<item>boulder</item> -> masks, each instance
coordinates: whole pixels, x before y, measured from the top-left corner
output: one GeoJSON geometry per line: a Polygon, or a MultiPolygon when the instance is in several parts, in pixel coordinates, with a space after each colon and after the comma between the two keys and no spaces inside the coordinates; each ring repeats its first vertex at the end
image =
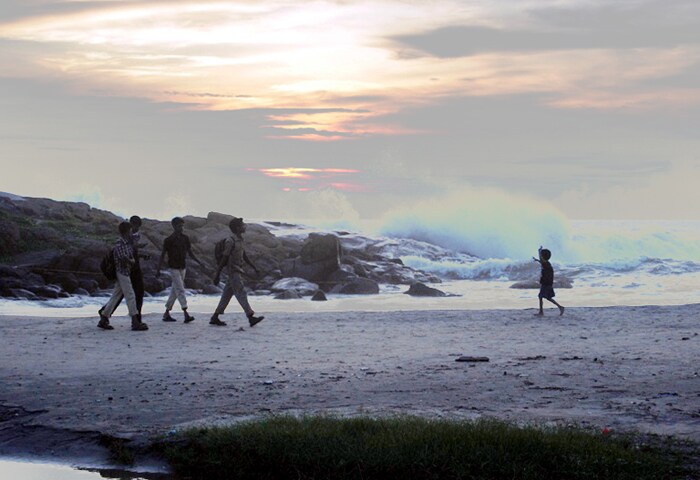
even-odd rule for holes
{"type": "Polygon", "coordinates": [[[234,217],[231,215],[224,214],[216,212],[209,212],[207,216],[207,222],[216,223],[221,225],[225,225],[228,228],[229,223],[234,217]]]}
{"type": "MultiPolygon", "coordinates": [[[[84,290],[91,294],[95,292],[99,287],[99,283],[95,279],[89,278],[83,278],[79,280],[79,285],[78,290],[84,290]]],[[[77,290],[76,293],[77,295],[77,290]]]]}
{"type": "Polygon", "coordinates": [[[358,277],[347,283],[336,286],[332,289],[332,293],[349,294],[354,295],[379,294],[379,286],[376,281],[366,278],[358,277]]]}
{"type": "Polygon", "coordinates": [[[403,293],[413,296],[430,297],[442,297],[446,296],[446,293],[434,288],[425,285],[425,284],[418,282],[411,284],[411,285],[408,291],[403,293]]]}
{"type": "Polygon", "coordinates": [[[317,290],[311,298],[312,301],[327,301],[327,298],[325,294],[322,290],[317,290]]]}
{"type": "Polygon", "coordinates": [[[279,280],[272,285],[271,290],[275,293],[293,290],[300,296],[305,296],[314,294],[320,287],[316,284],[308,281],[302,278],[296,277],[291,277],[279,280]]]}
{"type": "Polygon", "coordinates": [[[273,298],[276,299],[283,299],[281,300],[290,299],[300,299],[301,297],[298,293],[293,290],[287,290],[278,294],[273,298]]]}
{"type": "Polygon", "coordinates": [[[16,278],[20,278],[20,274],[18,270],[7,265],[0,265],[0,278],[5,278],[9,277],[16,278]]]}
{"type": "Polygon", "coordinates": [[[220,287],[216,285],[209,283],[210,284],[205,284],[203,288],[202,287],[202,292],[203,294],[214,295],[219,295],[222,293],[223,289],[220,287]]]}
{"type": "Polygon", "coordinates": [[[17,289],[10,289],[9,292],[11,297],[24,299],[31,300],[37,300],[40,298],[32,292],[24,289],[19,288],[17,289]]]}
{"type": "Polygon", "coordinates": [[[340,264],[340,255],[341,251],[338,237],[332,234],[323,234],[311,233],[302,246],[300,256],[303,263],[307,265],[322,262],[334,267],[333,270],[339,268],[340,264]]]}
{"type": "Polygon", "coordinates": [[[79,282],[77,278],[74,274],[70,273],[58,273],[49,275],[47,281],[51,283],[59,285],[62,289],[69,293],[73,293],[80,287],[79,282]]]}

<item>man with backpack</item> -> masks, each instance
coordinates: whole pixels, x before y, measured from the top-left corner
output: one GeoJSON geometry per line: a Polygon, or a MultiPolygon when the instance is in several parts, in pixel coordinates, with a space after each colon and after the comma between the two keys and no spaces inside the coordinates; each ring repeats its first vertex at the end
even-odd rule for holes
{"type": "Polygon", "coordinates": [[[162,264],[167,254],[168,260],[168,266],[170,271],[172,283],[170,295],[165,306],[165,311],[163,315],[163,321],[168,322],[175,322],[176,320],[170,315],[170,311],[173,307],[176,299],[178,300],[183,311],[184,315],[184,322],[189,323],[196,319],[187,312],[188,306],[185,291],[184,281],[186,272],[186,259],[187,255],[194,259],[201,267],[205,267],[202,263],[194,254],[191,248],[191,243],[188,236],[183,233],[185,222],[181,217],[176,217],[171,220],[171,225],[175,232],[165,239],[161,256],[157,269],[156,277],[159,278],[162,264]]]}
{"type": "Polygon", "coordinates": [[[263,315],[256,317],[248,301],[247,294],[241,276],[244,272],[243,267],[244,262],[254,269],[257,275],[259,271],[246,254],[243,234],[246,230],[246,225],[242,218],[235,217],[229,222],[229,227],[233,235],[217,243],[215,247],[215,253],[218,267],[213,279],[213,284],[218,285],[220,281],[220,275],[225,266],[228,278],[219,303],[210,320],[210,325],[223,326],[227,324],[220,320],[218,316],[223,314],[232,297],[235,296],[245,313],[249,321],[251,328],[264,319],[263,315]]]}
{"type": "Polygon", "coordinates": [[[111,330],[114,328],[109,324],[109,320],[118,303],[124,298],[126,301],[129,314],[132,320],[132,330],[137,331],[143,331],[148,330],[147,324],[143,323],[137,306],[136,297],[130,276],[136,262],[134,253],[132,233],[132,225],[128,222],[124,221],[119,224],[119,229],[120,237],[116,243],[112,251],[114,262],[116,281],[114,291],[109,301],[100,311],[100,320],[97,327],[107,330],[111,330]]]}

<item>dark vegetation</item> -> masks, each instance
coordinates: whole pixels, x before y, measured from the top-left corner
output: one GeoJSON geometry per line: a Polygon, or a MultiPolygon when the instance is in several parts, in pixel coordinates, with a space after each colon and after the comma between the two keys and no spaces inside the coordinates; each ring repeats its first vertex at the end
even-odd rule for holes
{"type": "Polygon", "coordinates": [[[452,479],[575,480],[580,479],[651,480],[696,478],[686,467],[687,459],[673,444],[658,442],[653,447],[643,442],[640,436],[607,436],[578,428],[550,428],[520,427],[496,420],[468,421],[448,421],[406,417],[388,419],[308,417],[300,419],[288,417],[275,417],[222,428],[189,429],[159,443],[157,447],[167,458],[180,478],[199,479],[452,479]]]}

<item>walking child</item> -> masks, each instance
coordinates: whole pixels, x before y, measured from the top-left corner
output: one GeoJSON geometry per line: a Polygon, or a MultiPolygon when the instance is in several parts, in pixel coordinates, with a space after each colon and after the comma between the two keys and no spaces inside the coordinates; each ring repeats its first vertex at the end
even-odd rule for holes
{"type": "Polygon", "coordinates": [[[550,262],[551,254],[550,250],[544,249],[540,246],[538,250],[539,255],[539,259],[533,257],[533,260],[539,262],[541,265],[541,272],[539,298],[539,311],[535,316],[543,316],[543,299],[546,299],[558,307],[561,315],[564,313],[564,307],[554,300],[555,293],[553,287],[554,273],[553,268],[550,262]]]}
{"type": "Polygon", "coordinates": [[[232,297],[235,296],[245,313],[249,321],[251,328],[265,318],[262,316],[256,317],[248,301],[247,294],[241,276],[244,272],[243,267],[244,262],[251,266],[257,274],[259,271],[246,254],[243,234],[246,230],[246,225],[242,218],[234,217],[228,224],[233,236],[227,239],[225,245],[223,253],[213,280],[215,285],[219,284],[221,271],[226,267],[228,278],[219,303],[210,320],[210,325],[225,326],[226,322],[220,321],[219,316],[223,314],[232,297]]]}
{"type": "Polygon", "coordinates": [[[188,236],[183,233],[185,222],[181,217],[176,217],[171,220],[171,223],[174,233],[165,239],[162,252],[159,263],[157,268],[156,277],[159,278],[162,264],[167,254],[168,260],[168,265],[172,281],[171,292],[165,306],[165,311],[162,319],[166,322],[175,322],[176,320],[170,315],[170,311],[173,307],[176,299],[178,300],[183,311],[184,315],[184,322],[188,323],[196,319],[187,312],[188,305],[185,292],[186,258],[188,255],[197,262],[200,266],[205,267],[202,263],[194,254],[191,248],[191,243],[188,236]]]}

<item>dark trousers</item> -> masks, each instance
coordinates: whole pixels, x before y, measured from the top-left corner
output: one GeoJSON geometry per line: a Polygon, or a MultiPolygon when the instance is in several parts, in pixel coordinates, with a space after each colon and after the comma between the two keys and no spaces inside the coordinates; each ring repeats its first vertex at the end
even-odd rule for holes
{"type": "MultiPolygon", "coordinates": [[[[130,273],[130,278],[135,295],[136,299],[136,304],[138,312],[141,313],[143,302],[145,290],[144,289],[143,274],[139,266],[135,266],[130,273]]],[[[100,311],[105,314],[109,314],[111,316],[123,299],[123,295],[116,304],[115,309],[111,312],[105,312],[101,309],[100,311]]]]}

